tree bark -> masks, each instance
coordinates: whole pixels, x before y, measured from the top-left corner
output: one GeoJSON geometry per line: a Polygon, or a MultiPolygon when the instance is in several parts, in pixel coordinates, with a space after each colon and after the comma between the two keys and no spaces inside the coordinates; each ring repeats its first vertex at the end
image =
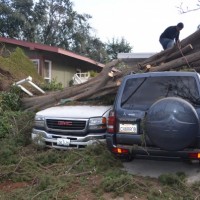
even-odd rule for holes
{"type": "Polygon", "coordinates": [[[181,48],[174,52],[170,54],[167,54],[158,59],[153,62],[148,63],[152,66],[157,66],[163,63],[168,62],[177,58],[182,57],[180,56],[185,55],[193,49],[192,45],[190,44],[186,46],[181,49],[181,48]]]}
{"type": "Polygon", "coordinates": [[[191,68],[191,67],[188,63],[196,61],[200,59],[200,51],[195,53],[194,53],[190,55],[182,57],[179,58],[163,64],[161,65],[150,69],[150,71],[167,71],[171,69],[174,69],[179,68],[183,66],[186,66],[187,68],[191,68]]]}

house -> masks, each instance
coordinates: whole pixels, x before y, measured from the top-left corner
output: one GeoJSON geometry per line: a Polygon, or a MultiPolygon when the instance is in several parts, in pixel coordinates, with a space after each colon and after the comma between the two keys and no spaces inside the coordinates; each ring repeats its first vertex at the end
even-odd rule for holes
{"type": "Polygon", "coordinates": [[[87,80],[89,76],[89,71],[100,72],[104,66],[104,64],[99,63],[91,59],[77,54],[70,51],[66,50],[56,47],[35,43],[8,38],[0,37],[0,43],[4,45],[7,49],[11,51],[17,48],[17,47],[21,48],[34,64],[37,71],[47,82],[51,82],[54,78],[57,82],[61,82],[64,87],[69,86],[70,82],[74,79],[74,81],[78,78],[79,83],[83,80],[87,80]],[[72,77],[76,74],[76,78],[72,77]]]}
{"type": "Polygon", "coordinates": [[[131,67],[141,62],[142,62],[148,58],[154,55],[155,54],[157,53],[151,52],[142,52],[140,53],[118,53],[118,59],[122,59],[127,65],[131,67]]]}

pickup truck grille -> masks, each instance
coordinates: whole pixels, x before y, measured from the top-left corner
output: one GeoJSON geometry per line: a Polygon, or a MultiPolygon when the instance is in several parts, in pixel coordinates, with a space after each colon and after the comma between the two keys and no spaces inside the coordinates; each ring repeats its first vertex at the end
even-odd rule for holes
{"type": "Polygon", "coordinates": [[[47,127],[51,129],[64,130],[84,130],[86,125],[86,121],[76,120],[69,120],[47,119],[46,122],[47,127]]]}

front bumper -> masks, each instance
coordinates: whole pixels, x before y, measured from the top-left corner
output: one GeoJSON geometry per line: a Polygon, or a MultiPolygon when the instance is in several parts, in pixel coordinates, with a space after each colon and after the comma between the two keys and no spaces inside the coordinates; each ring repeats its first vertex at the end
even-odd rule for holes
{"type": "Polygon", "coordinates": [[[70,135],[64,136],[53,134],[51,132],[51,134],[43,130],[36,129],[32,129],[32,139],[35,144],[42,146],[48,147],[50,148],[61,149],[65,150],[66,149],[79,148],[83,148],[89,145],[96,144],[101,142],[105,143],[106,140],[104,139],[106,138],[105,133],[89,133],[88,135],[84,136],[76,136],[70,135]],[[58,137],[60,139],[68,139],[69,141],[70,142],[66,145],[59,145],[58,146],[57,141],[58,137]]]}

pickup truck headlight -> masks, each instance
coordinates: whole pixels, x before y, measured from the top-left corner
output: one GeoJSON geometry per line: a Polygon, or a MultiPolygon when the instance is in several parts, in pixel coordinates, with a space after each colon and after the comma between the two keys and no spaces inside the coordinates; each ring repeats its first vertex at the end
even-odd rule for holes
{"type": "Polygon", "coordinates": [[[95,130],[106,129],[106,118],[104,117],[97,117],[95,118],[90,118],[89,121],[89,129],[91,130],[95,130]]]}
{"type": "Polygon", "coordinates": [[[36,114],[34,123],[35,127],[44,127],[45,123],[45,118],[42,116],[37,115],[36,114]]]}

